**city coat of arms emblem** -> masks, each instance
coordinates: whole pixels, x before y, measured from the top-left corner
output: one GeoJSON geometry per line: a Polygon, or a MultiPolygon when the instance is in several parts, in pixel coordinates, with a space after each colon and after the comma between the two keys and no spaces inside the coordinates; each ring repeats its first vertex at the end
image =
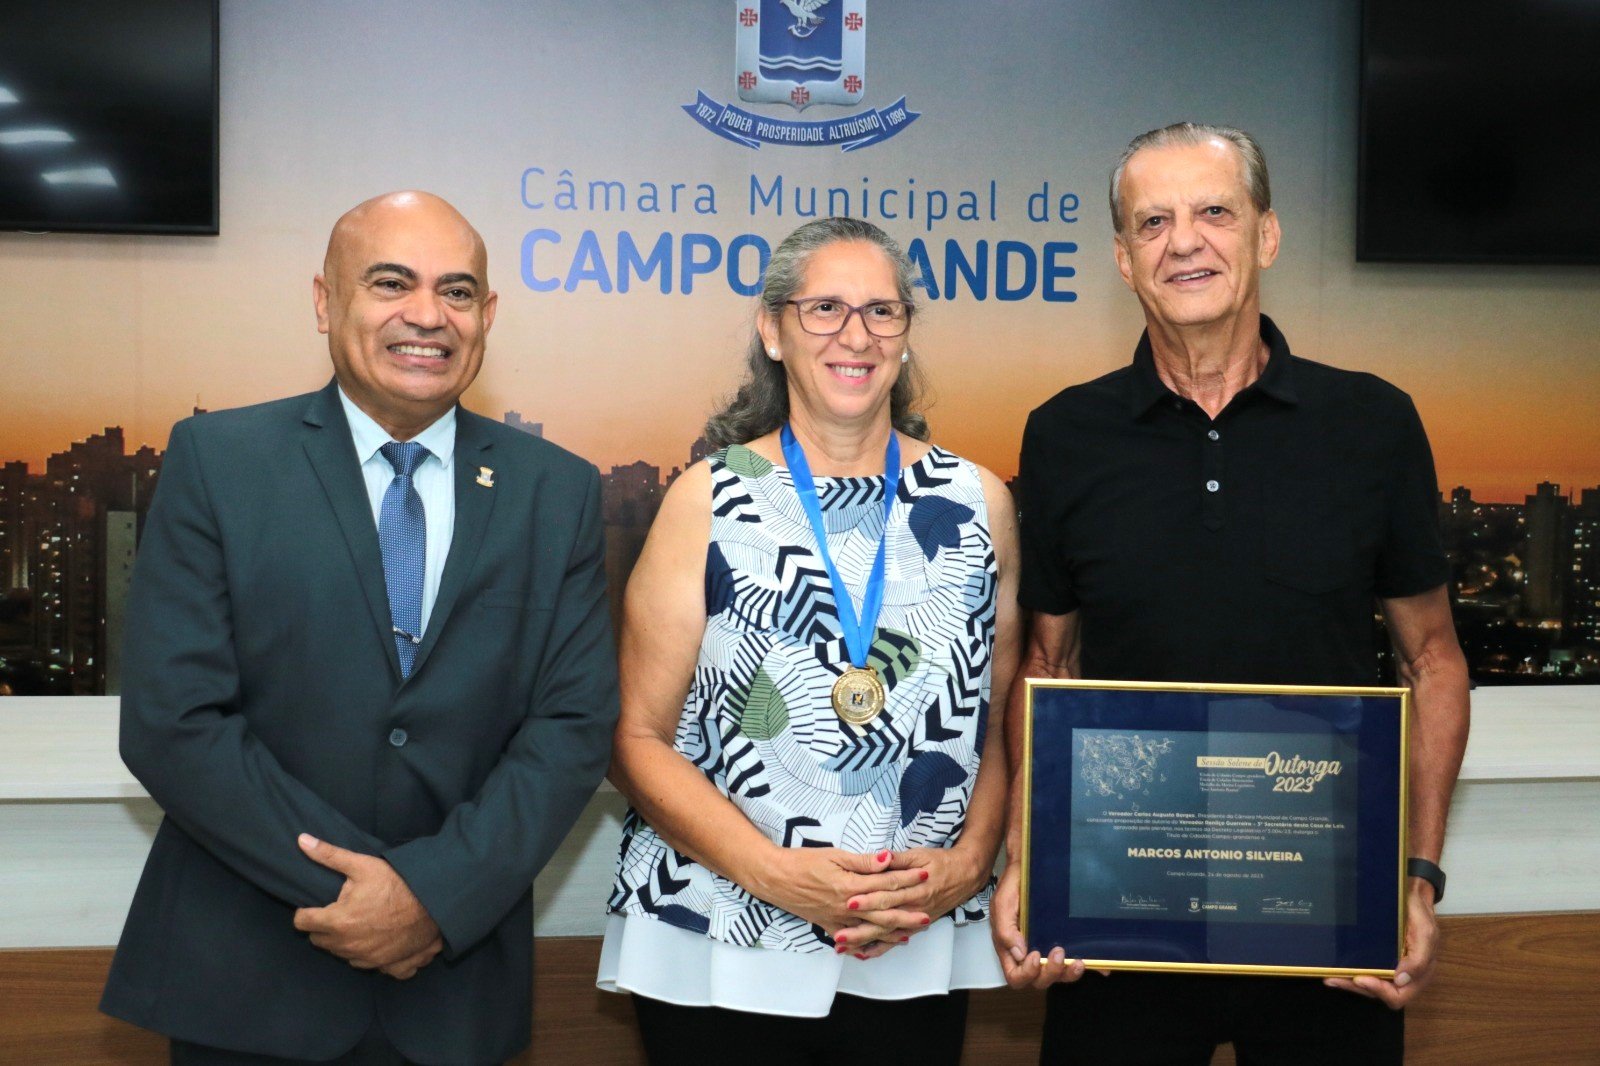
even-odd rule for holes
{"type": "Polygon", "coordinates": [[[866,0],[741,0],[737,5],[737,55],[735,79],[741,101],[756,103],[786,103],[801,111],[814,104],[853,106],[862,100],[865,89],[866,0]]]}
{"type": "MultiPolygon", "coordinates": [[[[865,96],[866,0],[735,0],[736,56],[733,79],[740,103],[786,106],[799,113],[816,104],[848,107],[859,104],[865,96]]],[[[846,153],[874,145],[902,132],[921,115],[908,107],[904,96],[883,106],[816,120],[781,118],[718,101],[701,89],[693,102],[680,106],[696,122],[720,137],[757,151],[766,144],[790,147],[835,147],[846,153]]]]}

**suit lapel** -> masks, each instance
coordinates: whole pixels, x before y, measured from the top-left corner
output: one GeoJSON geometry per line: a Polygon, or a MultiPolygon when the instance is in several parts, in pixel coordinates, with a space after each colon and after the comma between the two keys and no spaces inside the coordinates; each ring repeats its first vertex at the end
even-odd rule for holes
{"type": "Polygon", "coordinates": [[[454,461],[455,515],[452,539],[434,606],[412,670],[411,678],[418,676],[457,604],[468,577],[472,572],[499,492],[494,488],[492,474],[487,478],[489,484],[480,483],[480,469],[491,465],[488,454],[492,443],[480,418],[463,409],[458,409],[454,461]]]}
{"type": "Polygon", "coordinates": [[[367,491],[357,462],[348,426],[333,383],[315,395],[303,421],[309,428],[303,445],[342,531],[359,579],[375,630],[386,653],[395,679],[400,680],[400,668],[395,644],[383,570],[382,557],[367,491]]]}

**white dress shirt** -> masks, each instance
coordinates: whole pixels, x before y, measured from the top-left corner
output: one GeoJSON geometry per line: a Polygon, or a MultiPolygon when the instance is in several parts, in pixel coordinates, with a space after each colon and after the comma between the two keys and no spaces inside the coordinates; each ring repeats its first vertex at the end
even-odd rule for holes
{"type": "MultiPolygon", "coordinates": [[[[453,459],[456,436],[456,410],[454,406],[412,440],[426,448],[430,454],[415,470],[412,481],[423,503],[426,526],[424,582],[419,637],[426,633],[453,534],[455,504],[453,459]]],[[[395,476],[393,467],[379,450],[393,438],[351,400],[340,387],[339,392],[366,487],[375,525],[378,521],[385,492],[395,476]]]]}

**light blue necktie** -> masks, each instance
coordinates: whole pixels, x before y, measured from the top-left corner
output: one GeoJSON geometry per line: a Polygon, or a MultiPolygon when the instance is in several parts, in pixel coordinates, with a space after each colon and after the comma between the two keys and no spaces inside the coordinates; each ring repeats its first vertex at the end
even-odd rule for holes
{"type": "Polygon", "coordinates": [[[410,677],[421,638],[421,610],[423,597],[426,537],[426,519],[422,502],[413,482],[413,473],[431,453],[422,444],[389,442],[379,450],[394,469],[395,476],[388,486],[381,503],[378,531],[394,636],[403,677],[410,677]]]}

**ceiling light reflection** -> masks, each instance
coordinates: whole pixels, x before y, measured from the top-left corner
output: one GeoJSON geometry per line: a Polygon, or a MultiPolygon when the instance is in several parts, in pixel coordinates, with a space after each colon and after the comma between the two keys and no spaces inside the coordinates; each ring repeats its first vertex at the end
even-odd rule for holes
{"type": "Polygon", "coordinates": [[[41,177],[49,184],[58,186],[69,185],[104,187],[117,187],[117,181],[107,166],[87,166],[41,172],[41,177]]]}
{"type": "Polygon", "coordinates": [[[52,128],[0,129],[0,146],[21,146],[39,144],[60,144],[73,143],[76,139],[66,130],[52,128]]]}

